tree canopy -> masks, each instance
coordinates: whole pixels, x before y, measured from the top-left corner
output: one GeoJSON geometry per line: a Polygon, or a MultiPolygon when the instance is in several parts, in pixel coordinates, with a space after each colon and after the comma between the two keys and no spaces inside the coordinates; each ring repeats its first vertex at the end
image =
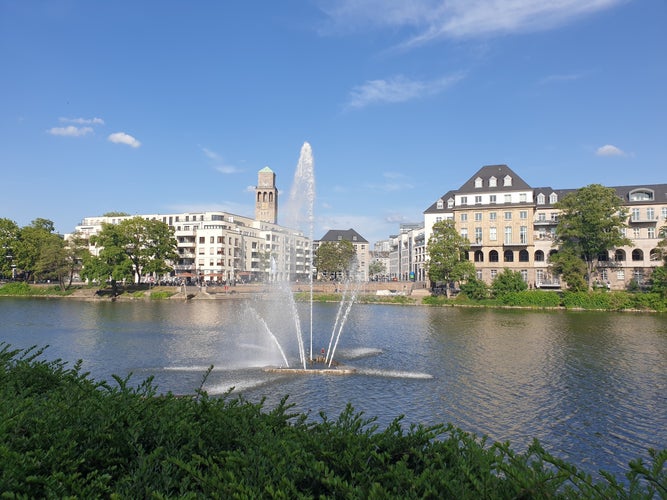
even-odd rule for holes
{"type": "Polygon", "coordinates": [[[457,231],[453,220],[444,220],[434,223],[433,228],[433,233],[429,239],[427,248],[429,257],[428,266],[428,276],[431,282],[459,282],[475,275],[475,268],[473,263],[466,259],[470,246],[468,239],[460,235],[457,231]]]}
{"type": "Polygon", "coordinates": [[[166,273],[172,270],[167,261],[175,261],[178,257],[176,250],[176,241],[171,228],[162,221],[145,219],[141,217],[134,217],[129,219],[125,219],[116,224],[103,223],[101,233],[91,237],[91,243],[101,248],[98,256],[93,256],[86,261],[83,272],[86,277],[104,282],[110,278],[115,287],[115,281],[126,279],[139,282],[144,275],[153,273],[158,274],[166,273]]]}
{"type": "Polygon", "coordinates": [[[556,244],[569,255],[578,255],[586,265],[586,276],[589,288],[592,288],[593,274],[598,265],[601,255],[607,255],[610,249],[631,244],[630,240],[624,236],[623,231],[627,226],[626,222],[627,212],[615,190],[598,184],[591,184],[568,194],[554,206],[560,210],[556,232],[556,244]]]}
{"type": "Polygon", "coordinates": [[[356,252],[352,242],[344,240],[328,242],[321,243],[317,249],[315,256],[315,265],[319,273],[323,275],[329,275],[335,277],[339,275],[347,276],[354,263],[356,252]]]}

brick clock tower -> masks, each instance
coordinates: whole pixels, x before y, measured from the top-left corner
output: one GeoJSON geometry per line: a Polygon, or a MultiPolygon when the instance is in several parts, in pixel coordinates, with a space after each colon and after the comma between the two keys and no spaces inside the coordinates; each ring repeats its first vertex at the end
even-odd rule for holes
{"type": "Polygon", "coordinates": [[[255,191],[256,200],[255,211],[255,220],[277,224],[278,200],[278,191],[275,185],[275,174],[268,166],[261,169],[258,173],[258,184],[255,191]]]}

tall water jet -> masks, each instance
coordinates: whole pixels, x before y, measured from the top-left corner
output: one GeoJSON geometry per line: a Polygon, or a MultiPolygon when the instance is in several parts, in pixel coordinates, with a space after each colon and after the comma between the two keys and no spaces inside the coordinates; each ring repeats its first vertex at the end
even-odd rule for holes
{"type": "MultiPolygon", "coordinates": [[[[314,163],[311,145],[305,141],[301,149],[286,209],[285,226],[302,230],[308,236],[310,241],[314,241],[314,213],[315,191],[314,163]]],[[[309,338],[310,342],[308,355],[309,359],[313,360],[313,262],[312,247],[309,253],[308,265],[310,305],[309,316],[309,338]]]]}

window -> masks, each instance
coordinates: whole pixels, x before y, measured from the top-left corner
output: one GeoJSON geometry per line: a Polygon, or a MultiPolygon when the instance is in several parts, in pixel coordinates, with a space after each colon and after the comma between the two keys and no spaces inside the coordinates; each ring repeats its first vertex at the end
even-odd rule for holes
{"type": "Polygon", "coordinates": [[[521,226],[520,229],[520,243],[523,244],[527,244],[527,226],[521,226]]]}
{"type": "Polygon", "coordinates": [[[558,200],[558,195],[555,193],[551,193],[549,197],[549,200],[550,204],[553,204],[557,202],[558,200]]]}
{"type": "Polygon", "coordinates": [[[618,262],[621,262],[626,260],[625,253],[625,251],[620,249],[617,249],[615,252],[614,256],[614,260],[618,262]]]}
{"type": "Polygon", "coordinates": [[[489,187],[496,187],[497,185],[497,178],[494,176],[493,176],[489,178],[489,187]]]}
{"type": "Polygon", "coordinates": [[[546,214],[544,213],[539,213],[538,216],[538,221],[541,222],[545,222],[546,220],[546,214]]]}
{"type": "Polygon", "coordinates": [[[468,232],[467,228],[461,228],[460,234],[461,236],[462,237],[467,239],[468,237],[468,232]]]}
{"type": "Polygon", "coordinates": [[[528,271],[524,269],[523,269],[520,271],[523,281],[526,282],[528,281],[528,271]]]}
{"type": "Polygon", "coordinates": [[[661,218],[665,220],[667,220],[667,207],[662,207],[661,210],[661,218]]]}
{"type": "Polygon", "coordinates": [[[527,201],[527,194],[525,193],[520,193],[519,198],[521,203],[526,203],[527,201]]]}
{"type": "Polygon", "coordinates": [[[621,270],[618,270],[616,274],[617,274],[617,280],[622,281],[626,280],[625,279],[625,274],[623,269],[619,269],[621,270]]]}
{"type": "Polygon", "coordinates": [[[507,262],[513,262],[514,260],[513,250],[507,250],[505,251],[504,252],[504,261],[507,262]]]}
{"type": "Polygon", "coordinates": [[[528,212],[524,210],[522,211],[520,211],[520,219],[525,220],[527,219],[527,216],[528,212]]]}
{"type": "Polygon", "coordinates": [[[647,211],[647,218],[650,222],[651,221],[655,219],[655,212],[654,208],[650,207],[652,208],[647,208],[646,213],[647,211]]]}
{"type": "Polygon", "coordinates": [[[478,177],[474,180],[475,188],[479,188],[483,187],[483,182],[482,178],[478,177]]]}
{"type": "Polygon", "coordinates": [[[640,249],[636,249],[632,251],[632,261],[642,261],[643,259],[643,253],[640,249]]]}
{"type": "Polygon", "coordinates": [[[454,200],[450,198],[447,203],[448,208],[452,208],[454,204],[454,200]]]}
{"type": "Polygon", "coordinates": [[[640,209],[638,208],[633,208],[631,212],[631,220],[634,221],[639,221],[640,219],[640,209]]]}
{"type": "Polygon", "coordinates": [[[545,203],[545,196],[543,193],[539,193],[537,197],[537,204],[542,205],[545,203]]]}
{"type": "Polygon", "coordinates": [[[504,235],[504,244],[511,244],[512,242],[512,227],[510,226],[505,226],[504,235]]]}
{"type": "Polygon", "coordinates": [[[460,199],[461,205],[467,205],[467,196],[462,196],[460,199]]]}
{"type": "Polygon", "coordinates": [[[503,183],[504,186],[512,186],[512,178],[510,175],[506,175],[504,178],[503,183]]]}
{"type": "Polygon", "coordinates": [[[523,249],[519,251],[519,261],[522,262],[529,262],[529,254],[527,250],[523,249]]]}
{"type": "Polygon", "coordinates": [[[634,228],[633,229],[633,238],[635,239],[639,239],[640,237],[640,228],[636,227],[634,228]]]}
{"type": "Polygon", "coordinates": [[[482,196],[480,195],[476,195],[475,198],[475,204],[479,205],[480,204],[482,203],[482,196]]]}
{"type": "Polygon", "coordinates": [[[437,200],[437,209],[441,210],[442,209],[444,208],[444,203],[442,199],[438,199],[440,200],[437,200]]]}
{"type": "Polygon", "coordinates": [[[482,221],[482,213],[480,212],[476,212],[474,215],[475,222],[476,221],[482,221]]]}
{"type": "Polygon", "coordinates": [[[489,230],[489,239],[492,241],[496,241],[497,239],[497,228],[495,227],[491,227],[489,230]]]}
{"type": "Polygon", "coordinates": [[[437,216],[436,218],[436,222],[441,222],[443,220],[441,216],[437,216]]]}
{"type": "Polygon", "coordinates": [[[535,252],[534,259],[537,262],[544,262],[545,256],[544,258],[544,253],[542,250],[538,250],[535,252]]]}
{"type": "Polygon", "coordinates": [[[504,197],[504,203],[511,203],[511,194],[505,194],[504,197]]]}
{"type": "Polygon", "coordinates": [[[498,252],[495,250],[493,250],[489,252],[489,261],[492,262],[498,262],[499,260],[498,252]]]}
{"type": "Polygon", "coordinates": [[[484,255],[482,251],[481,250],[477,250],[474,254],[474,261],[477,262],[483,262],[484,260],[484,255]]]}
{"type": "Polygon", "coordinates": [[[480,244],[482,243],[482,228],[480,227],[476,227],[475,230],[475,243],[480,244]]]}
{"type": "Polygon", "coordinates": [[[497,215],[496,212],[490,212],[489,215],[489,220],[491,221],[495,221],[497,219],[497,215]]]}
{"type": "Polygon", "coordinates": [[[504,213],[504,220],[511,220],[512,218],[512,212],[508,211],[507,211],[505,212],[504,213]]]}
{"type": "Polygon", "coordinates": [[[205,242],[205,237],[201,236],[200,238],[199,236],[199,242],[200,244],[204,244],[205,242]]]}
{"type": "Polygon", "coordinates": [[[465,213],[461,213],[460,216],[460,220],[463,222],[467,221],[467,215],[469,214],[465,213]]]}
{"type": "Polygon", "coordinates": [[[648,235],[647,233],[648,238],[652,239],[656,237],[656,232],[655,227],[650,227],[647,229],[648,235]]]}
{"type": "Polygon", "coordinates": [[[654,200],[654,193],[647,189],[639,189],[629,193],[629,201],[650,201],[654,200]]]}
{"type": "MultiPolygon", "coordinates": [[[[496,204],[496,195],[490,195],[490,204],[496,204]]],[[[666,217],[667,219],[667,216],[666,217]]]]}
{"type": "Polygon", "coordinates": [[[601,269],[600,270],[600,277],[603,281],[607,281],[608,279],[608,270],[605,268],[601,269]]]}
{"type": "Polygon", "coordinates": [[[477,280],[479,280],[481,281],[483,276],[482,275],[482,271],[480,270],[476,270],[476,276],[477,280]]]}

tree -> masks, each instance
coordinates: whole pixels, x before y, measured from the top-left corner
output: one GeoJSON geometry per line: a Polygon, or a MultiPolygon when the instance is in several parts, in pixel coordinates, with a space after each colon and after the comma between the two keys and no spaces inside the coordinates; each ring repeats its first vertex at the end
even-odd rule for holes
{"type": "Polygon", "coordinates": [[[552,273],[561,277],[567,284],[569,291],[584,291],[588,289],[588,284],[585,279],[587,270],[586,263],[581,259],[579,255],[574,254],[573,249],[564,249],[549,256],[549,262],[552,273]]]}
{"type": "Polygon", "coordinates": [[[381,261],[375,260],[369,264],[369,276],[373,277],[373,276],[385,274],[386,270],[385,266],[381,261]]]}
{"type": "Polygon", "coordinates": [[[38,218],[31,222],[31,224],[20,229],[18,235],[18,241],[15,248],[15,263],[24,275],[26,282],[31,279],[36,280],[40,278],[40,274],[44,274],[44,270],[39,263],[43,251],[50,251],[54,246],[58,244],[54,239],[63,239],[58,235],[54,234],[54,223],[48,219],[38,218]]]}
{"type": "Polygon", "coordinates": [[[2,251],[2,255],[0,255],[0,276],[9,277],[15,277],[13,270],[16,264],[14,261],[16,257],[16,250],[19,239],[19,226],[12,220],[5,218],[0,218],[0,251],[2,251]]]}
{"type": "Polygon", "coordinates": [[[162,221],[144,219],[140,216],[120,221],[117,225],[104,223],[100,233],[91,237],[91,243],[102,248],[96,257],[92,256],[85,261],[83,273],[85,277],[103,282],[109,279],[116,294],[116,282],[120,280],[132,280],[139,283],[142,276],[147,273],[161,274],[172,270],[167,261],[175,261],[178,257],[176,250],[176,241],[171,228],[162,221]]]}
{"type": "Polygon", "coordinates": [[[315,266],[318,272],[324,275],[329,275],[335,278],[340,274],[344,276],[348,275],[356,256],[356,251],[352,242],[344,240],[328,242],[320,243],[315,255],[315,266]]]}
{"type": "Polygon", "coordinates": [[[527,285],[519,271],[513,271],[509,269],[505,269],[501,272],[492,280],[491,288],[494,296],[497,297],[507,293],[523,291],[527,289],[527,285]]]}
{"type": "Polygon", "coordinates": [[[608,188],[598,184],[592,184],[570,193],[554,206],[561,210],[556,231],[556,244],[559,244],[561,249],[580,257],[586,265],[588,289],[592,288],[593,274],[598,265],[600,254],[608,254],[610,249],[631,244],[630,240],[623,235],[622,230],[627,227],[626,223],[627,211],[613,188],[608,188]]]}
{"type": "MultiPolygon", "coordinates": [[[[443,282],[460,282],[475,275],[475,268],[473,263],[466,259],[470,246],[468,239],[460,235],[457,231],[453,219],[436,222],[433,226],[433,233],[429,239],[427,249],[429,257],[428,266],[428,277],[432,283],[443,282]]],[[[449,289],[447,285],[446,293],[449,297],[449,289]]]]}

